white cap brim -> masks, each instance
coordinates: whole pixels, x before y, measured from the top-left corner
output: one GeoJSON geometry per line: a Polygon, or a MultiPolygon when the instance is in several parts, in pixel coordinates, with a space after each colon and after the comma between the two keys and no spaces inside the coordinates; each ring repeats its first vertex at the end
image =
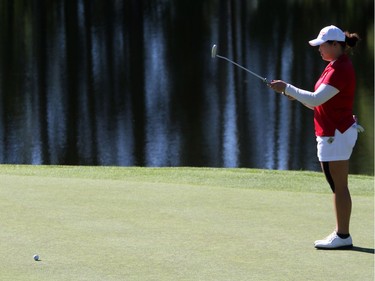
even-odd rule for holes
{"type": "Polygon", "coordinates": [[[312,46],[318,46],[324,43],[325,43],[325,41],[319,38],[311,40],[310,39],[309,44],[312,46]]]}

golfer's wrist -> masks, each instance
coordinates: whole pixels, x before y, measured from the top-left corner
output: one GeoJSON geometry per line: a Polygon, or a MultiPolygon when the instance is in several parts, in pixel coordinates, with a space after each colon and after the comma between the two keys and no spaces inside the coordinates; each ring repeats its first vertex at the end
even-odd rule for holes
{"type": "Polygon", "coordinates": [[[286,95],[294,97],[295,89],[295,87],[290,84],[287,83],[285,88],[284,91],[284,92],[286,95]]]}

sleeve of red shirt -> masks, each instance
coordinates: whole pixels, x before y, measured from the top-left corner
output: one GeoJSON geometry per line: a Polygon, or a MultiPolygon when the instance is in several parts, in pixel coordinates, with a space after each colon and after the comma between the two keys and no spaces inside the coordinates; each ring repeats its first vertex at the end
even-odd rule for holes
{"type": "Polygon", "coordinates": [[[345,76],[345,70],[344,72],[342,68],[336,68],[333,64],[331,71],[327,74],[322,82],[322,83],[327,84],[334,87],[340,91],[346,87],[346,83],[347,83],[345,76]]]}

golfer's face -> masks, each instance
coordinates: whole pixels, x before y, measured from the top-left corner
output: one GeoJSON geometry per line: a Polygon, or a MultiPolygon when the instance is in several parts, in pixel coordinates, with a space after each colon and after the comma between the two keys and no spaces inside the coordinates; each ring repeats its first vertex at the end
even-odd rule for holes
{"type": "Polygon", "coordinates": [[[333,45],[326,42],[319,46],[319,51],[321,55],[323,60],[327,61],[331,61],[335,59],[335,54],[334,50],[333,45]]]}

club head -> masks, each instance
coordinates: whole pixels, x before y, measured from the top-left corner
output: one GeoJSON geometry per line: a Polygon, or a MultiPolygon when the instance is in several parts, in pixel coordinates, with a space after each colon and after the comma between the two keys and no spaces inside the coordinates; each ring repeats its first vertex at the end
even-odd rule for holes
{"type": "Polygon", "coordinates": [[[211,54],[212,58],[215,58],[217,54],[217,45],[214,44],[212,47],[211,54]]]}

